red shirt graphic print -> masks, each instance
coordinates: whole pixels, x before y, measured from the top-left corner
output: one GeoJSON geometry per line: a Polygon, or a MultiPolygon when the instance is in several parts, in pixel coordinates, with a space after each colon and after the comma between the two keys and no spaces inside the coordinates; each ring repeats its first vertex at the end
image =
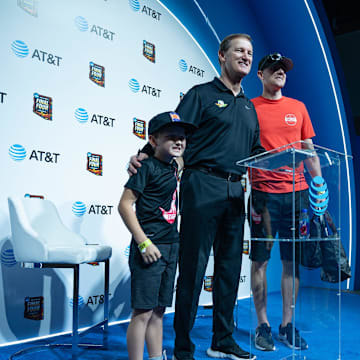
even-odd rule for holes
{"type": "Polygon", "coordinates": [[[170,207],[171,208],[167,211],[161,207],[159,207],[165,220],[170,224],[173,224],[175,221],[177,214],[176,198],[177,193],[177,189],[176,188],[173,194],[170,207]]]}

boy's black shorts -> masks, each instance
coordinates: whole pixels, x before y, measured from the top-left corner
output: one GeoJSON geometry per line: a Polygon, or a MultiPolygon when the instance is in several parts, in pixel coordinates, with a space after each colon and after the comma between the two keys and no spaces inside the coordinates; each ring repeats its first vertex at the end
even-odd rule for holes
{"type": "Polygon", "coordinates": [[[131,241],[129,264],[131,275],[131,307],[134,309],[152,309],[158,307],[170,307],[172,304],[176,271],[178,259],[179,243],[157,244],[156,245],[163,256],[157,261],[150,264],[145,264],[135,241],[131,241]]]}
{"type": "MultiPolygon", "coordinates": [[[[272,235],[275,238],[277,234],[279,239],[292,239],[293,235],[292,230],[292,213],[293,193],[267,193],[256,190],[252,190],[251,198],[252,206],[257,214],[261,215],[265,206],[266,206],[270,214],[272,235]]],[[[271,251],[267,248],[266,241],[256,240],[252,240],[251,245],[250,259],[253,261],[263,262],[270,259],[271,251]]],[[[295,230],[296,238],[299,238],[299,216],[302,208],[308,208],[309,204],[308,195],[308,190],[304,190],[295,192],[295,230]]],[[[263,216],[260,221],[250,220],[251,228],[251,238],[266,238],[263,216]]],[[[279,243],[281,260],[292,261],[293,257],[293,245],[292,241],[280,241],[279,243]]],[[[299,262],[300,251],[299,246],[299,242],[295,242],[295,246],[296,262],[299,262]]],[[[247,213],[251,214],[251,210],[247,213]]]]}

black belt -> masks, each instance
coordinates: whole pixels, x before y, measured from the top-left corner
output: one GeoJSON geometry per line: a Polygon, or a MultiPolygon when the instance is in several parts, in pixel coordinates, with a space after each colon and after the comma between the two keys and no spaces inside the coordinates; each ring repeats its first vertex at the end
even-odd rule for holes
{"type": "Polygon", "coordinates": [[[185,166],[185,169],[197,170],[202,172],[208,174],[222,178],[228,181],[234,182],[241,181],[242,177],[242,175],[232,173],[224,172],[223,171],[207,167],[195,165],[190,165],[192,166],[185,166]]]}

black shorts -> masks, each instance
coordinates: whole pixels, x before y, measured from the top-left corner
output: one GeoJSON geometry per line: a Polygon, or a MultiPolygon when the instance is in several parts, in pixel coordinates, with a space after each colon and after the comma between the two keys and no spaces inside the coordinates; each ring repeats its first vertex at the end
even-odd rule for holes
{"type": "Polygon", "coordinates": [[[132,240],[130,249],[129,264],[131,275],[131,307],[134,309],[153,309],[157,307],[170,307],[172,303],[179,248],[179,243],[161,244],[155,244],[163,256],[157,261],[150,264],[145,264],[136,243],[132,240]]]}
{"type": "MultiPolygon", "coordinates": [[[[264,219],[262,215],[266,206],[270,216],[271,232],[272,238],[287,239],[290,241],[279,241],[280,251],[280,256],[281,260],[292,261],[293,257],[293,243],[291,240],[293,236],[292,229],[293,222],[292,219],[292,214],[293,193],[267,193],[256,190],[252,190],[251,199],[252,210],[249,205],[248,215],[252,217],[249,221],[251,225],[251,238],[266,238],[266,227],[264,224],[264,219]]],[[[266,241],[262,240],[251,240],[251,246],[250,259],[253,261],[263,262],[270,259],[271,252],[266,245],[266,241]]],[[[302,208],[308,208],[309,203],[308,196],[308,190],[304,190],[295,192],[295,233],[297,239],[299,232],[299,216],[302,208]]],[[[298,262],[300,254],[299,247],[299,242],[295,242],[295,246],[296,262],[298,262]]]]}

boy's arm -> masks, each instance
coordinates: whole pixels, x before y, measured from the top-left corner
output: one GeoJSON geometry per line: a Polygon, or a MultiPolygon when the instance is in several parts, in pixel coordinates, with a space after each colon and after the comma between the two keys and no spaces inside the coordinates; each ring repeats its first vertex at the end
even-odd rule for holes
{"type": "MultiPolygon", "coordinates": [[[[126,226],[133,236],[135,240],[138,245],[148,240],[148,239],[141,227],[134,211],[133,206],[137,199],[136,195],[131,189],[125,188],[121,198],[118,206],[118,210],[126,226]]],[[[157,261],[161,257],[161,253],[154,243],[149,244],[141,253],[145,263],[151,263],[157,261]]]]}

